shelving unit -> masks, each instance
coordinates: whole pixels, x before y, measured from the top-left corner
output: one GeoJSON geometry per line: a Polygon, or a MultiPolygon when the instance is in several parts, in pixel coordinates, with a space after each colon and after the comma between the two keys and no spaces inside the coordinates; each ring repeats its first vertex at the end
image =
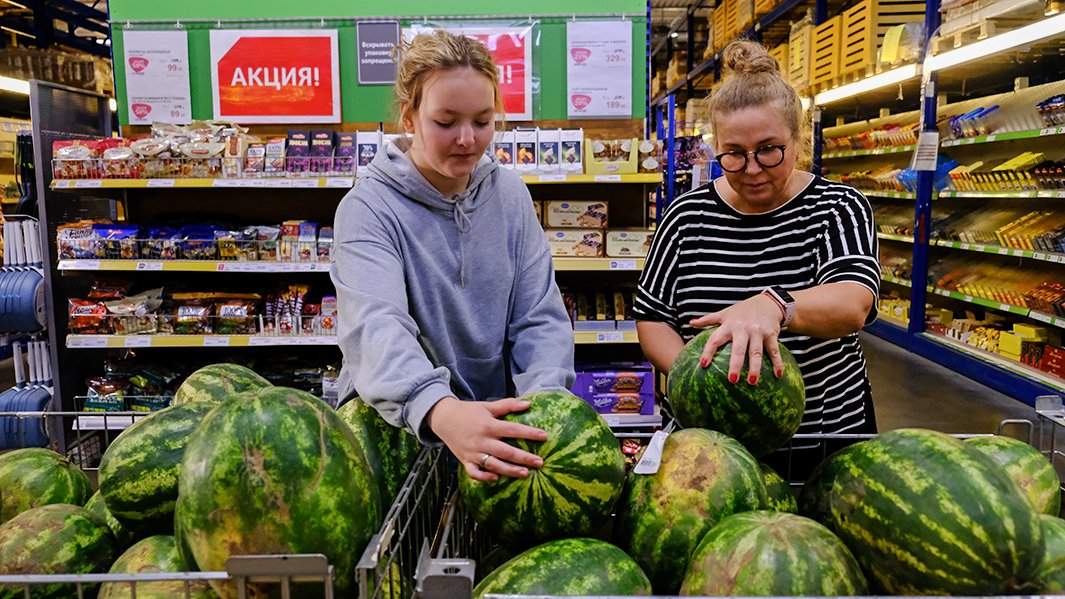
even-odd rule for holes
{"type": "MultiPolygon", "coordinates": [[[[65,259],[58,262],[58,271],[83,272],[99,271],[120,272],[188,272],[211,273],[254,273],[269,274],[318,272],[329,273],[331,263],[319,262],[220,261],[216,260],[151,260],[65,259]]],[[[642,258],[606,258],[556,257],[552,259],[556,271],[572,272],[627,271],[641,271],[646,261],[642,258]]]]}
{"type": "MultiPolygon", "coordinates": [[[[172,335],[168,334],[148,335],[94,335],[68,334],[65,339],[65,346],[69,349],[177,348],[284,347],[313,346],[337,346],[337,336],[281,336],[259,335],[172,335]]],[[[579,345],[622,344],[634,344],[639,342],[635,331],[574,331],[574,342],[579,345]]]]}
{"type": "MultiPolygon", "coordinates": [[[[349,189],[354,186],[355,177],[293,178],[253,178],[247,179],[203,178],[113,179],[56,179],[50,183],[52,190],[127,189],[200,189],[223,188],[278,189],[349,189]]],[[[545,175],[523,175],[522,179],[527,185],[592,183],[599,184],[654,184],[662,182],[662,175],[655,173],[631,174],[575,175],[571,174],[545,175]]]]}

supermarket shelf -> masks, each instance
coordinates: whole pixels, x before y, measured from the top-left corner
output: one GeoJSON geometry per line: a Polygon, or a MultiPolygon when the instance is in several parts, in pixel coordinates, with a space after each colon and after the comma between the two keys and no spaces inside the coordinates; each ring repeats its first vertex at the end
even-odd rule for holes
{"type": "Polygon", "coordinates": [[[639,342],[636,331],[574,331],[575,343],[579,345],[594,344],[616,344],[620,343],[635,344],[639,342]]]}
{"type": "Polygon", "coordinates": [[[555,271],[638,271],[643,269],[645,262],[645,258],[590,258],[568,257],[553,257],[555,271]]]}
{"type": "Polygon", "coordinates": [[[1001,198],[1012,199],[1030,199],[1034,198],[1055,199],[1065,199],[1065,190],[1030,190],[1028,191],[1011,191],[999,192],[941,191],[937,193],[938,198],[972,198],[995,199],[1001,198]]]}
{"type": "Polygon", "coordinates": [[[640,173],[638,174],[617,174],[579,175],[575,174],[523,175],[522,180],[527,184],[566,184],[589,183],[657,184],[662,182],[663,177],[661,173],[640,173]]]}
{"type": "Polygon", "coordinates": [[[328,346],[337,344],[337,336],[278,336],[256,335],[172,335],[168,334],[150,335],[85,335],[73,334],[66,337],[66,347],[70,349],[140,348],[215,347],[311,346],[328,346]]]}
{"type": "Polygon", "coordinates": [[[911,281],[904,279],[899,278],[892,275],[881,273],[881,279],[882,281],[906,287],[912,287],[911,281]]]}
{"type": "Polygon", "coordinates": [[[1058,328],[1065,328],[1065,318],[1055,316],[1032,310],[1024,307],[1007,304],[984,298],[967,295],[958,292],[929,287],[929,291],[937,295],[999,311],[1030,318],[1058,328]]]}
{"type": "Polygon", "coordinates": [[[878,191],[857,190],[864,195],[868,197],[877,197],[912,200],[916,199],[916,194],[907,192],[878,191]]]}
{"type": "Polygon", "coordinates": [[[889,316],[879,315],[878,317],[878,321],[882,321],[886,324],[891,326],[905,330],[908,326],[906,322],[897,319],[889,316]]]}
{"type": "Polygon", "coordinates": [[[901,242],[913,244],[914,240],[912,236],[907,236],[884,233],[879,233],[878,231],[877,236],[880,240],[881,239],[901,242]]]}
{"type": "Polygon", "coordinates": [[[1035,130],[1026,130],[985,135],[974,137],[942,141],[941,147],[954,147],[989,143],[1031,139],[1050,136],[1065,135],[1065,127],[1053,127],[1035,130]]]}
{"type": "Polygon", "coordinates": [[[329,272],[331,263],[325,262],[315,263],[248,261],[175,260],[145,260],[70,259],[58,261],[58,271],[128,271],[151,272],[155,271],[172,272],[267,273],[329,272]]]}
{"type": "Polygon", "coordinates": [[[1054,263],[1065,264],[1065,254],[1010,248],[994,245],[942,240],[932,240],[932,245],[954,249],[1014,257],[1027,258],[1054,263]]]}
{"type": "MultiPolygon", "coordinates": [[[[162,335],[68,335],[66,339],[66,347],[70,349],[104,349],[139,348],[250,347],[286,346],[335,346],[338,342],[336,336],[277,336],[255,335],[162,335]]],[[[574,331],[575,344],[600,344],[639,343],[636,331],[574,331]]]]}
{"type": "Polygon", "coordinates": [[[354,177],[309,178],[293,177],[292,178],[232,179],[223,178],[131,179],[57,179],[52,181],[51,188],[55,190],[108,189],[142,189],[151,188],[155,189],[178,188],[260,188],[275,189],[284,188],[299,189],[322,188],[350,189],[354,184],[354,177]]]}
{"type": "Polygon", "coordinates": [[[850,150],[824,153],[822,159],[844,158],[893,154],[913,152],[916,146],[914,145],[907,145],[903,146],[880,148],[865,150],[850,150]]]}
{"type": "Polygon", "coordinates": [[[935,343],[941,344],[955,350],[969,355],[987,363],[1031,379],[1065,393],[1065,381],[1042,371],[1008,359],[1000,355],[973,347],[965,343],[946,336],[932,333],[922,333],[921,336],[935,343]]]}

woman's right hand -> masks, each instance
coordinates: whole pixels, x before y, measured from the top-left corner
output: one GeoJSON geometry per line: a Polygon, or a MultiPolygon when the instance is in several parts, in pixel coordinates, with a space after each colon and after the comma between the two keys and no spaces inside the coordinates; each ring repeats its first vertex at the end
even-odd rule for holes
{"type": "Polygon", "coordinates": [[[544,463],[540,457],[517,448],[505,442],[504,438],[523,439],[539,442],[547,441],[547,434],[543,430],[517,423],[505,421],[500,418],[510,413],[526,411],[530,403],[513,397],[490,402],[464,401],[449,396],[438,402],[429,413],[429,427],[447,446],[463,465],[471,478],[482,481],[496,481],[500,475],[521,478],[528,477],[528,468],[540,468],[544,463]]]}

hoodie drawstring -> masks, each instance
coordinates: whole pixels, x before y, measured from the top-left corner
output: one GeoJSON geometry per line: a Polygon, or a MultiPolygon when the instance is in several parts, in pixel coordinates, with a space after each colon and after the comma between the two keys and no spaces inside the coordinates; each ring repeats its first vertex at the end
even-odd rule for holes
{"type": "Polygon", "coordinates": [[[464,252],[463,247],[465,234],[471,230],[472,226],[472,221],[463,209],[461,201],[455,201],[453,205],[453,219],[459,231],[459,250],[460,270],[459,275],[461,288],[465,288],[465,269],[464,252]]]}

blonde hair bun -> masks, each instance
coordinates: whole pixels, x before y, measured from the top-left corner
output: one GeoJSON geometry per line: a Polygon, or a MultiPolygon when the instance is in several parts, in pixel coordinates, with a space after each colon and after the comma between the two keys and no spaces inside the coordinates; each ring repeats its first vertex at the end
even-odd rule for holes
{"type": "Polygon", "coordinates": [[[751,41],[737,40],[727,45],[723,52],[723,62],[728,70],[738,75],[755,75],[763,73],[779,74],[779,66],[775,59],[771,57],[762,45],[751,41]]]}

